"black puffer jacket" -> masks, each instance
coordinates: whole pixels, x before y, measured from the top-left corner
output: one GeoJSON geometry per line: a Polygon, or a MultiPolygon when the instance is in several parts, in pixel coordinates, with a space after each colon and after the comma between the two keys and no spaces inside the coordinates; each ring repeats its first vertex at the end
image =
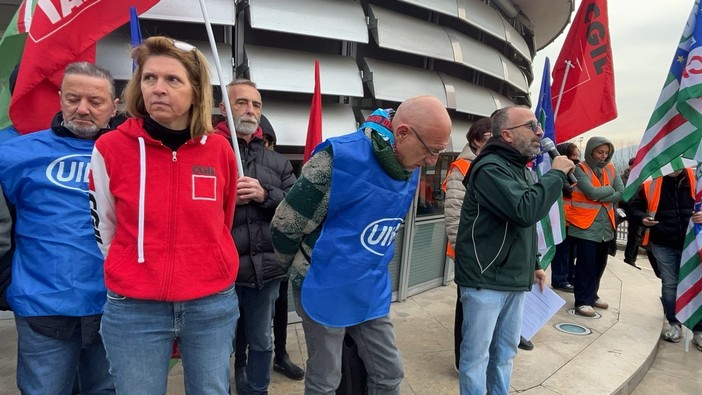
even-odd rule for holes
{"type": "Polygon", "coordinates": [[[236,284],[245,286],[262,288],[265,283],[274,279],[285,278],[286,274],[276,260],[272,244],[269,226],[276,209],[296,180],[291,164],[283,155],[264,147],[264,142],[261,138],[253,137],[249,144],[238,138],[238,143],[246,176],[256,178],[267,192],[267,198],[263,203],[251,202],[247,204],[236,206],[232,235],[240,256],[239,269],[236,284]]]}
{"type": "MultiPolygon", "coordinates": [[[[682,250],[688,224],[693,212],[694,200],[691,193],[690,182],[685,170],[676,176],[669,175],[662,177],[661,194],[655,218],[659,223],[650,228],[650,243],[682,250]]],[[[639,188],[636,196],[629,204],[628,209],[632,220],[640,224],[643,218],[647,217],[647,202],[643,188],[639,188]]]]}

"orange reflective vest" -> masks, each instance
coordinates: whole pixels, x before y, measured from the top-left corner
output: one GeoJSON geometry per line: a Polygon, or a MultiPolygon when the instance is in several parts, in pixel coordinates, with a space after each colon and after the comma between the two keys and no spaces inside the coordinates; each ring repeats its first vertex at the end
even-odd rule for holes
{"type": "MultiPolygon", "coordinates": [[[[657,179],[645,181],[642,186],[647,203],[647,213],[648,217],[655,218],[660,199],[662,184],[662,177],[655,178],[657,179]]],[[[693,201],[696,194],[695,187],[696,189],[695,170],[687,167],[685,170],[689,181],[690,191],[693,201]]],[[[642,247],[647,245],[649,241],[650,228],[646,227],[643,236],[641,244],[642,247]]]]}
{"type": "MultiPolygon", "coordinates": [[[[587,197],[576,184],[572,192],[570,205],[565,212],[567,221],[571,224],[583,229],[589,228],[594,221],[601,207],[606,209],[612,225],[613,229],[616,229],[613,203],[605,203],[592,200],[587,197]]],[[[615,176],[615,170],[613,165],[609,163],[603,168],[602,177],[602,181],[597,177],[589,166],[586,163],[582,162],[577,165],[589,176],[591,183],[594,187],[600,187],[610,185],[615,176]]]]}
{"type": "MultiPolygon", "coordinates": [[[[451,163],[448,173],[445,179],[442,184],[442,190],[446,193],[448,178],[454,168],[458,169],[464,177],[467,173],[470,167],[471,163],[470,161],[464,158],[460,158],[451,163]]],[[[451,259],[455,259],[455,253],[454,249],[451,244],[447,242],[446,253],[451,259]]]]}

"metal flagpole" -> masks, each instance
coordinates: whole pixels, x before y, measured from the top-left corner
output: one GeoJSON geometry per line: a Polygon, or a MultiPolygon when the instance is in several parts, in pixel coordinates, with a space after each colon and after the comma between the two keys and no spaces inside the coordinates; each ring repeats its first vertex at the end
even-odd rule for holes
{"type": "Polygon", "coordinates": [[[238,162],[237,170],[239,178],[244,177],[243,168],[241,157],[236,140],[236,136],[231,107],[225,82],[224,82],[222,70],[218,55],[216,44],[206,8],[204,0],[199,0],[209,40],[213,55],[215,65],[219,80],[222,93],[222,100],[225,106],[227,123],[233,140],[233,149],[238,162]]]}
{"type": "Polygon", "coordinates": [[[564,74],[562,82],[560,88],[557,102],[556,107],[554,110],[553,118],[554,116],[554,123],[557,118],[564,88],[570,68],[575,66],[568,60],[564,62],[566,63],[566,65],[564,74]]]}

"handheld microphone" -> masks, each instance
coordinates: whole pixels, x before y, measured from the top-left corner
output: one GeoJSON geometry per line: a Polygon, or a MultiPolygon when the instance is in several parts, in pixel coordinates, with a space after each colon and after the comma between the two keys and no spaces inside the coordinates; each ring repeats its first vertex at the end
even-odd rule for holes
{"type": "MultiPolygon", "coordinates": [[[[554,143],[549,137],[545,137],[540,141],[544,151],[548,152],[549,155],[552,159],[560,155],[556,148],[554,143]]],[[[577,183],[577,180],[574,175],[573,172],[569,172],[567,175],[568,182],[572,185],[577,183]]]]}

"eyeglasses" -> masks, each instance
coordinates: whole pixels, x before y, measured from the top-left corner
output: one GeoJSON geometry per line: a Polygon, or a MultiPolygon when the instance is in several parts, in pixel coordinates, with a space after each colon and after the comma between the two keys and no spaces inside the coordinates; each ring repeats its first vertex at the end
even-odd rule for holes
{"type": "Polygon", "coordinates": [[[541,125],[539,122],[535,121],[532,120],[523,124],[508,128],[505,128],[505,130],[511,130],[525,126],[528,126],[535,135],[540,128],[541,130],[541,125]]]}
{"type": "Polygon", "coordinates": [[[410,130],[412,130],[412,131],[416,137],[430,155],[431,156],[438,156],[447,151],[445,148],[441,150],[437,151],[436,151],[432,149],[427,145],[416,131],[412,126],[409,126],[410,130]]]}

